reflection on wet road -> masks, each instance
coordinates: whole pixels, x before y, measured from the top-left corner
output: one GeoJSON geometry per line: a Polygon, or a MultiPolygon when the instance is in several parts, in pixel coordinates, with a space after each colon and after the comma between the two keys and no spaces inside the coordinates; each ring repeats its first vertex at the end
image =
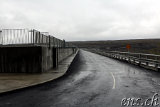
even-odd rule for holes
{"type": "Polygon", "coordinates": [[[121,99],[131,97],[140,98],[144,99],[152,97],[154,93],[158,93],[160,96],[160,73],[147,70],[128,64],[115,60],[102,56],[96,54],[81,50],[76,58],[75,62],[65,76],[57,80],[44,84],[40,86],[34,87],[16,92],[11,93],[6,95],[0,96],[0,107],[71,107],[121,107],[121,99]]]}

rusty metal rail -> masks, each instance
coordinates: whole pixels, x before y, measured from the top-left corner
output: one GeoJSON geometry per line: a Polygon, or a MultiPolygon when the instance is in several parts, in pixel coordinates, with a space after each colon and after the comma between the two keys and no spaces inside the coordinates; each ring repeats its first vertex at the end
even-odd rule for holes
{"type": "Polygon", "coordinates": [[[65,42],[65,40],[61,40],[57,38],[56,38],[53,36],[48,34],[48,31],[47,33],[45,32],[41,32],[37,30],[33,29],[4,29],[0,30],[0,44],[1,46],[12,45],[38,45],[43,46],[60,47],[75,47],[75,46],[68,42],[65,42]]]}

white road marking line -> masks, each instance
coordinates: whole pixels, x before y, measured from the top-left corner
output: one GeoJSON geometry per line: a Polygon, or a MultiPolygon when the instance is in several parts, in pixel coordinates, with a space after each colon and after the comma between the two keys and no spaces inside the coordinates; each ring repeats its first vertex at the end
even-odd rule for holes
{"type": "Polygon", "coordinates": [[[109,73],[112,75],[113,81],[113,88],[111,89],[115,89],[115,78],[112,72],[109,73]]]}

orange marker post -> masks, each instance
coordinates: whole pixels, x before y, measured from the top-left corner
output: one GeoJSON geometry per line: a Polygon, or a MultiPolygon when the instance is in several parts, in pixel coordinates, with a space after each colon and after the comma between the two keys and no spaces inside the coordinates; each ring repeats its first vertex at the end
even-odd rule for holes
{"type": "Polygon", "coordinates": [[[126,47],[128,51],[128,53],[131,47],[131,45],[129,44],[127,44],[126,47]]]}

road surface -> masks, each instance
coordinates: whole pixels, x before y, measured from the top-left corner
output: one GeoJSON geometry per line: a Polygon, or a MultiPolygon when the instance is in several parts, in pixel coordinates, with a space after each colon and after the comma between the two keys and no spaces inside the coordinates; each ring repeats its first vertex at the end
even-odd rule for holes
{"type": "Polygon", "coordinates": [[[102,56],[89,52],[81,50],[76,58],[75,62],[70,69],[67,74],[63,77],[54,81],[38,86],[3,95],[0,96],[0,107],[120,107],[122,102],[126,98],[140,98],[145,101],[147,99],[152,97],[156,93],[160,94],[160,73],[147,70],[122,62],[102,56]]]}

